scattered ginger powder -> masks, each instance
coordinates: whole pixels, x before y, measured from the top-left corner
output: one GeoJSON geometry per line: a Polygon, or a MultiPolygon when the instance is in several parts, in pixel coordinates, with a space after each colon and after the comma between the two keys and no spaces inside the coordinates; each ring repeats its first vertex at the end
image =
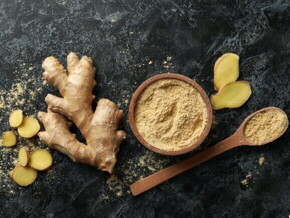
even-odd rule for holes
{"type": "Polygon", "coordinates": [[[141,94],[137,102],[135,112],[135,119],[137,128],[142,137],[150,144],[162,150],[180,150],[180,149],[188,146],[197,141],[205,129],[207,121],[207,109],[205,103],[202,98],[200,93],[191,85],[178,79],[160,79],[149,85],[141,94]]]}
{"type": "Polygon", "coordinates": [[[276,137],[287,127],[288,123],[288,119],[286,115],[280,111],[276,109],[267,109],[269,110],[262,111],[253,116],[248,122],[245,127],[244,133],[247,139],[252,142],[255,143],[263,143],[267,142],[271,139],[276,137]]]}

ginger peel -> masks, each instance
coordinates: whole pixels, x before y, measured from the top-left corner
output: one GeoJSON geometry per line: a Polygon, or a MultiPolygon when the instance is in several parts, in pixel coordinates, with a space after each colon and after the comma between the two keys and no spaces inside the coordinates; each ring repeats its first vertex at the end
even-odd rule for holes
{"type": "Polygon", "coordinates": [[[214,66],[214,90],[219,91],[222,87],[231,82],[235,82],[238,79],[239,75],[239,56],[233,53],[227,53],[223,55],[216,61],[216,62],[214,66]]]}
{"type": "Polygon", "coordinates": [[[30,158],[29,151],[28,153],[28,148],[26,147],[22,147],[19,149],[18,158],[18,164],[24,167],[27,166],[28,163],[30,158]]]}
{"type": "Polygon", "coordinates": [[[213,109],[218,110],[218,109],[229,108],[237,108],[241,106],[248,100],[252,93],[251,88],[249,82],[245,81],[237,81],[228,84],[223,87],[217,94],[212,95],[211,102],[212,100],[213,109]]]}
{"type": "Polygon", "coordinates": [[[65,69],[59,61],[54,57],[49,57],[44,60],[42,67],[44,70],[43,76],[46,81],[56,87],[59,91],[62,97],[57,97],[48,93],[45,99],[48,106],[47,112],[39,112],[38,117],[42,122],[46,131],[39,132],[38,135],[43,143],[67,155],[74,161],[91,165],[101,170],[111,173],[116,163],[116,153],[118,152],[120,144],[126,135],[124,131],[118,129],[118,125],[124,111],[118,109],[116,104],[109,100],[105,99],[100,99],[95,110],[92,109],[92,102],[95,97],[92,93],[93,89],[96,84],[95,78],[95,70],[91,58],[85,56],[79,59],[75,53],[70,53],[67,57],[67,69],[65,69]],[[79,142],[76,138],[75,134],[71,133],[69,129],[71,124],[67,119],[74,122],[86,140],[86,144],[79,142]]]}

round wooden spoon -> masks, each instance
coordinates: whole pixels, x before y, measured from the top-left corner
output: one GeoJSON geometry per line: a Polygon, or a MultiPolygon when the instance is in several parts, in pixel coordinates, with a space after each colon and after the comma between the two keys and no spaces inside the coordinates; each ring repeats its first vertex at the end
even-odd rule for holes
{"type": "Polygon", "coordinates": [[[236,132],[231,136],[211,147],[206,150],[195,155],[187,159],[186,159],[179,163],[173,165],[153,174],[134,183],[130,187],[131,191],[134,196],[138,195],[146,191],[187,170],[216,156],[226,151],[238,146],[244,145],[257,146],[266,144],[273,141],[277,139],[284,134],[288,127],[289,123],[286,113],[282,110],[278,108],[274,107],[268,107],[257,111],[247,117],[243,122],[236,132]],[[285,127],[282,132],[279,133],[274,137],[262,143],[254,143],[248,140],[244,134],[244,129],[248,121],[256,114],[269,109],[277,110],[285,115],[287,121],[285,127]]]}

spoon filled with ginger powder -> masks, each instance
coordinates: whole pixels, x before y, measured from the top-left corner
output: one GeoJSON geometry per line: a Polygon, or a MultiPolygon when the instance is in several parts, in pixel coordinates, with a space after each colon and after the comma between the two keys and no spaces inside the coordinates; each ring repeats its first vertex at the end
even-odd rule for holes
{"type": "Polygon", "coordinates": [[[185,171],[206,161],[224,152],[236,147],[244,145],[255,146],[261,146],[276,140],[284,134],[288,128],[289,122],[288,118],[285,112],[279,108],[275,107],[268,107],[257,111],[247,117],[243,122],[235,133],[229,137],[201,152],[176,164],[173,165],[142,179],[132,184],[130,188],[133,195],[138,195],[185,171]]]}
{"type": "MultiPolygon", "coordinates": [[[[179,154],[178,152],[182,150],[186,152],[195,148],[201,143],[201,135],[203,140],[208,132],[211,121],[211,109],[209,101],[205,93],[200,86],[190,79],[179,74],[178,77],[169,78],[167,77],[155,80],[146,86],[139,95],[134,109],[134,120],[139,136],[147,145],[152,146],[148,148],[159,153],[172,155],[179,154]],[[187,80],[181,80],[185,78],[187,80]]],[[[176,74],[168,74],[171,75],[178,75],[176,74]]]]}
{"type": "Polygon", "coordinates": [[[245,136],[247,140],[253,143],[258,144],[263,144],[276,137],[279,133],[283,132],[283,131],[288,124],[288,120],[286,114],[282,111],[275,108],[269,108],[268,110],[264,110],[258,113],[251,117],[245,126],[244,133],[245,136]]]}

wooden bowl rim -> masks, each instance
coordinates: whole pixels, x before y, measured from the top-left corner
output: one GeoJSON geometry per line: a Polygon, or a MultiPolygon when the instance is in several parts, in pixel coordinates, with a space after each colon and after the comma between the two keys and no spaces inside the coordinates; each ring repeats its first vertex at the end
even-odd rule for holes
{"type": "Polygon", "coordinates": [[[149,78],[142,83],[136,90],[132,96],[129,107],[129,123],[133,133],[140,143],[149,149],[157,153],[167,155],[179,155],[184,154],[191,151],[196,148],[204,141],[208,134],[211,128],[212,123],[213,113],[211,103],[206,93],[200,85],[191,79],[185,76],[179,74],[171,73],[163,73],[149,78]],[[207,123],[203,132],[199,138],[196,142],[178,150],[163,150],[158,148],[153,145],[149,144],[142,136],[139,132],[136,126],[135,117],[135,111],[136,103],[141,93],[151,84],[160,79],[175,79],[183,81],[191,85],[200,93],[203,100],[206,106],[207,110],[207,123]]]}

